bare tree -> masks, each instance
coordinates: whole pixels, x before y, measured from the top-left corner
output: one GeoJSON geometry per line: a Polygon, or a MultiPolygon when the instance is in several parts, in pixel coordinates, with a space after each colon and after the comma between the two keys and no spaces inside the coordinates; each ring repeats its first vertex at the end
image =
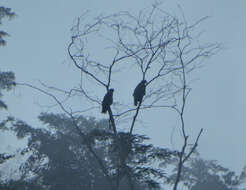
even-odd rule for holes
{"type": "MultiPolygon", "coordinates": [[[[134,189],[133,181],[129,168],[125,162],[131,149],[131,139],[140,111],[145,110],[151,112],[152,109],[168,109],[175,110],[179,116],[183,140],[183,145],[177,155],[179,159],[177,175],[173,190],[176,190],[182,173],[182,169],[183,165],[197,147],[199,139],[203,129],[201,129],[191,149],[187,151],[188,137],[185,128],[184,114],[188,96],[191,91],[189,77],[192,71],[200,67],[204,60],[217,52],[220,48],[218,44],[214,43],[200,43],[199,40],[200,33],[195,30],[198,26],[206,17],[200,19],[189,25],[182,13],[181,18],[172,15],[161,9],[159,4],[155,3],[151,8],[140,11],[138,14],[132,14],[128,12],[121,12],[107,16],[101,15],[95,18],[89,17],[89,12],[86,12],[76,20],[71,30],[72,34],[71,41],[67,48],[69,56],[73,64],[81,72],[81,80],[79,85],[68,91],[62,90],[55,87],[50,87],[43,84],[45,88],[59,92],[63,92],[66,96],[65,100],[80,95],[85,101],[83,110],[77,111],[72,111],[65,107],[65,101],[59,99],[54,95],[43,89],[33,87],[52,97],[62,109],[66,113],[74,120],[74,124],[90,152],[96,157],[100,166],[112,189],[117,189],[123,175],[128,178],[131,189],[134,189]],[[147,80],[147,93],[142,101],[135,107],[133,107],[133,98],[126,99],[126,103],[119,102],[118,97],[114,96],[114,104],[108,111],[109,125],[115,140],[118,144],[119,156],[117,168],[118,174],[113,183],[108,170],[103,160],[99,159],[87,139],[86,134],[83,134],[76,123],[75,115],[88,110],[98,110],[101,105],[103,95],[111,88],[115,88],[115,91],[123,91],[119,85],[129,84],[130,77],[134,78],[138,78],[139,81],[132,81],[137,84],[140,80],[147,80]],[[128,139],[127,143],[120,143],[122,135],[120,128],[121,121],[127,121],[128,127],[128,137],[122,139],[128,139]],[[127,148],[122,148],[123,144],[128,144],[127,148]]],[[[132,97],[132,93],[128,93],[127,97],[132,97]]]]}

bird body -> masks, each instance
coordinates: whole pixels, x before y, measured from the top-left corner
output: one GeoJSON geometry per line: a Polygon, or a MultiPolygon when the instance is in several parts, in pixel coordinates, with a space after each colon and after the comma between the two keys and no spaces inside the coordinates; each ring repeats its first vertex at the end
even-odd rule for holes
{"type": "Polygon", "coordinates": [[[113,95],[114,89],[109,89],[107,93],[105,94],[102,104],[102,112],[100,113],[106,113],[109,109],[111,104],[112,106],[113,102],[113,95]]]}
{"type": "Polygon", "coordinates": [[[145,95],[146,91],[146,85],[147,81],[146,80],[142,80],[136,87],[133,94],[134,100],[134,105],[137,106],[139,101],[140,104],[140,101],[141,103],[144,95],[145,95]]]}

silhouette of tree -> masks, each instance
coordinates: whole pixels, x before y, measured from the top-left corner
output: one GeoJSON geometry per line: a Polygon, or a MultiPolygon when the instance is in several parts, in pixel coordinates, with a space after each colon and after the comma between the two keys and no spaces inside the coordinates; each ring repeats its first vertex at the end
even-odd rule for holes
{"type": "MultiPolygon", "coordinates": [[[[3,90],[7,90],[7,91],[12,89],[16,84],[15,83],[15,76],[13,72],[1,72],[0,70],[0,97],[1,99],[3,95],[2,92],[3,90]]],[[[7,109],[7,106],[4,101],[0,99],[0,109],[7,109]]]]}
{"type": "MultiPolygon", "coordinates": [[[[3,109],[7,110],[7,105],[2,99],[3,95],[3,91],[8,91],[14,88],[15,84],[16,86],[15,80],[15,76],[13,72],[9,72],[11,71],[5,72],[1,71],[1,67],[0,69],[0,110],[3,109]]],[[[8,17],[6,18],[11,18],[15,16],[15,13],[10,11],[12,10],[9,8],[4,7],[0,6],[0,26],[1,26],[3,18],[8,17]]],[[[11,158],[15,156],[13,155],[9,155],[5,153],[0,153],[0,164],[1,164],[11,158]]],[[[6,45],[6,41],[3,38],[8,35],[5,31],[0,30],[0,46],[6,45]]],[[[11,116],[10,118],[9,116],[7,119],[0,121],[0,128],[3,129],[8,122],[12,120],[11,116]]]]}
{"type": "Polygon", "coordinates": [[[100,164],[96,159],[105,160],[104,168],[107,169],[109,177],[110,177],[115,188],[121,190],[134,188],[134,189],[147,189],[147,184],[153,186],[159,186],[156,182],[152,180],[151,174],[161,178],[165,178],[164,170],[155,170],[147,164],[157,160],[163,161],[164,160],[168,161],[174,157],[175,153],[167,149],[154,148],[151,144],[142,143],[149,138],[138,135],[131,135],[121,132],[116,140],[108,128],[108,124],[106,120],[97,121],[93,118],[85,118],[81,116],[75,118],[79,125],[80,130],[86,134],[87,140],[90,144],[97,157],[95,157],[84,143],[77,131],[73,126],[73,120],[65,115],[60,115],[44,113],[39,116],[46,128],[38,129],[33,128],[24,122],[19,120],[11,120],[12,126],[8,129],[15,132],[18,138],[28,137],[28,146],[21,151],[23,155],[29,154],[29,156],[26,162],[22,164],[20,168],[21,177],[18,181],[10,180],[4,183],[3,187],[11,188],[20,185],[19,189],[34,189],[38,188],[45,189],[75,190],[80,189],[97,190],[110,189],[112,184],[105,180],[104,173],[100,168],[100,164]],[[125,174],[130,175],[131,183],[129,185],[128,178],[125,174]],[[114,171],[116,167],[119,171],[114,171]]]}
{"type": "MultiPolygon", "coordinates": [[[[2,72],[0,69],[0,98],[3,96],[2,91],[3,90],[11,90],[15,84],[15,76],[13,72],[2,72]]],[[[2,20],[5,18],[9,18],[9,19],[14,17],[15,15],[15,13],[10,10],[12,9],[1,6],[0,7],[0,27],[2,23],[2,20]]],[[[6,40],[5,42],[4,37],[8,35],[8,33],[4,31],[0,30],[0,46],[6,45],[6,40]]],[[[7,105],[0,99],[0,109],[5,108],[3,109],[7,109],[7,105]]]]}
{"type": "MultiPolygon", "coordinates": [[[[10,19],[14,17],[15,15],[15,13],[11,11],[11,8],[7,8],[2,6],[0,6],[0,25],[2,24],[2,20],[5,18],[9,18],[10,19]]],[[[0,46],[6,45],[6,40],[5,42],[4,37],[8,36],[8,33],[2,30],[0,30],[0,46]]]]}
{"type": "MultiPolygon", "coordinates": [[[[188,189],[195,190],[203,190],[207,189],[216,190],[233,190],[238,189],[241,184],[245,182],[244,170],[243,169],[240,175],[236,175],[236,173],[220,165],[217,161],[213,160],[206,160],[201,158],[197,152],[196,155],[191,158],[187,161],[187,165],[183,167],[183,171],[181,175],[180,180],[188,189]]],[[[176,179],[176,174],[172,174],[174,175],[169,176],[170,181],[168,182],[173,183],[176,179]]],[[[177,171],[177,168],[175,168],[174,171],[177,171]]]]}
{"type": "MultiPolygon", "coordinates": [[[[51,97],[66,115],[70,117],[73,126],[77,131],[90,154],[94,156],[103,176],[109,183],[109,189],[117,189],[122,179],[127,179],[131,190],[134,189],[133,181],[134,181],[135,172],[141,173],[145,173],[148,178],[143,181],[151,188],[156,188],[167,180],[164,176],[160,178],[162,172],[150,166],[145,168],[132,168],[130,163],[133,158],[130,153],[133,152],[133,144],[135,135],[133,132],[140,112],[156,109],[162,110],[167,109],[173,110],[178,114],[182,136],[183,144],[180,150],[174,150],[177,159],[178,157],[176,179],[174,183],[173,190],[177,190],[178,184],[180,180],[183,166],[198,146],[198,142],[203,130],[201,129],[198,134],[190,149],[188,149],[189,137],[186,131],[184,115],[188,97],[191,91],[190,81],[189,77],[192,71],[200,67],[204,59],[214,55],[220,49],[220,45],[216,43],[199,43],[199,33],[195,30],[198,26],[206,17],[197,20],[195,23],[189,25],[181,9],[182,17],[172,15],[161,9],[161,4],[155,3],[151,8],[141,11],[137,14],[132,14],[128,12],[122,12],[110,15],[96,17],[91,19],[87,11],[80,17],[76,21],[71,29],[72,33],[71,41],[68,46],[67,50],[72,63],[80,72],[81,78],[79,85],[67,91],[51,86],[42,83],[42,87],[38,87],[28,84],[18,84],[28,86],[37,90],[51,97]],[[136,107],[132,107],[132,102],[124,104],[116,101],[107,109],[110,131],[99,136],[100,138],[107,142],[109,135],[114,145],[113,151],[117,153],[114,164],[100,158],[92,145],[87,133],[81,132],[77,118],[83,113],[94,110],[98,113],[102,103],[101,96],[108,92],[110,88],[114,87],[115,91],[122,88],[117,88],[117,82],[129,80],[130,72],[132,72],[141,79],[146,79],[146,94],[143,99],[136,107]],[[83,100],[83,110],[76,110],[71,108],[66,102],[76,96],[80,96],[83,100]],[[126,134],[119,128],[122,121],[127,122],[128,126],[126,134]],[[64,99],[58,98],[57,92],[64,92],[64,99]],[[98,58],[96,50],[101,47],[100,54],[98,58]],[[100,55],[103,55],[105,62],[100,59],[100,55]]],[[[152,157],[166,157],[158,151],[153,153],[152,157]]],[[[128,89],[130,98],[133,90],[128,89]]],[[[145,163],[151,163],[150,156],[145,163]]],[[[107,144],[106,148],[110,149],[111,145],[107,144]]],[[[117,101],[119,97],[113,97],[117,101]]]]}

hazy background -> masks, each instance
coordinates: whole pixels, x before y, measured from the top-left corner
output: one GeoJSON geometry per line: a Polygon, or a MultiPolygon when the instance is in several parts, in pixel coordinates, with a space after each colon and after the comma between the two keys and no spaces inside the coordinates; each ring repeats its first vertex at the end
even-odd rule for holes
{"type": "MultiPolygon", "coordinates": [[[[224,49],[218,54],[206,61],[205,66],[195,73],[194,78],[200,78],[192,84],[192,91],[187,104],[186,116],[187,127],[191,137],[195,137],[200,129],[205,128],[200,140],[198,149],[203,158],[218,160],[222,165],[238,172],[246,165],[246,137],[245,113],[246,103],[245,71],[246,67],[245,59],[246,27],[245,23],[246,13],[246,0],[240,0],[233,1],[227,0],[181,0],[163,1],[162,8],[174,14],[178,13],[177,4],[181,5],[188,21],[191,22],[203,16],[211,16],[198,29],[204,32],[202,39],[211,42],[222,42],[224,49]]],[[[94,15],[112,13],[126,10],[130,12],[136,12],[151,5],[152,1],[146,0],[126,0],[122,1],[108,0],[72,0],[68,1],[64,0],[51,1],[47,0],[40,1],[24,0],[20,1],[8,0],[1,0],[1,6],[10,7],[18,16],[9,22],[5,21],[2,26],[11,36],[7,40],[7,47],[0,47],[1,69],[15,72],[17,82],[25,82],[38,85],[38,79],[49,85],[67,89],[78,83],[79,73],[70,62],[66,49],[71,36],[70,29],[76,17],[80,16],[85,10],[90,10],[94,15]]],[[[46,106],[52,104],[50,98],[25,87],[18,87],[4,96],[9,108],[8,112],[34,126],[40,126],[36,118],[41,111],[53,111],[46,106]]],[[[179,148],[180,137],[178,129],[178,121],[167,118],[163,123],[164,114],[154,112],[147,117],[155,122],[147,122],[135,132],[149,135],[154,143],[158,145],[173,148],[179,148]]],[[[1,146],[11,143],[10,139],[6,137],[1,137],[1,146]]],[[[132,86],[137,83],[138,79],[133,78],[132,86]]]]}

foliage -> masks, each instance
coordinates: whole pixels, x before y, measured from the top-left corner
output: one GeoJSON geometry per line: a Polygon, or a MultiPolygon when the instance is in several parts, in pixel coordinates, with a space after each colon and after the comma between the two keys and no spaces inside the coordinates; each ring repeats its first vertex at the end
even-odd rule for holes
{"type": "Polygon", "coordinates": [[[7,184],[0,184],[0,190],[33,190],[31,189],[39,190],[43,190],[42,186],[34,182],[19,181],[10,180],[7,184]]]}
{"type": "MultiPolygon", "coordinates": [[[[0,70],[0,109],[7,109],[7,105],[6,104],[2,99],[3,95],[2,91],[5,90],[9,91],[10,90],[16,85],[15,81],[15,77],[14,73],[10,71],[6,72],[4,72],[0,70]]],[[[6,17],[9,18],[11,18],[15,16],[15,13],[10,10],[12,9],[0,6],[0,27],[2,23],[2,19],[6,17]]],[[[14,155],[10,155],[5,153],[0,153],[0,164],[1,164],[10,159],[14,157],[14,155]]],[[[6,41],[3,38],[8,35],[5,31],[0,30],[0,46],[6,45],[6,41]]],[[[5,129],[7,123],[11,121],[12,121],[13,118],[9,117],[8,118],[2,121],[0,121],[0,127],[1,129],[5,129]]]]}
{"type": "MultiPolygon", "coordinates": [[[[11,8],[7,8],[2,6],[0,6],[0,26],[2,23],[2,19],[5,18],[9,18],[9,19],[14,17],[15,15],[15,13],[11,11],[11,8]]],[[[6,40],[5,42],[4,37],[8,36],[8,33],[2,30],[0,30],[0,46],[6,45],[6,40]]]]}
{"type": "MultiPolygon", "coordinates": [[[[181,180],[186,187],[191,190],[204,190],[208,189],[215,190],[233,190],[243,183],[245,179],[245,176],[243,177],[242,178],[244,169],[242,172],[239,176],[234,172],[224,167],[217,163],[217,161],[213,160],[206,160],[201,158],[197,152],[197,155],[192,157],[192,158],[187,161],[187,166],[183,166],[183,170],[181,178],[181,180]]],[[[175,173],[171,175],[170,176],[170,183],[174,183],[175,178],[176,180],[176,175],[175,173]]],[[[174,172],[177,169],[175,168],[174,172]]]]}
{"type": "MultiPolygon", "coordinates": [[[[0,70],[0,98],[3,96],[2,91],[3,90],[10,90],[16,85],[15,80],[15,76],[13,72],[1,72],[0,70]]],[[[7,109],[7,104],[6,106],[5,102],[0,99],[0,105],[0,109],[7,109]]]]}
{"type": "MultiPolygon", "coordinates": [[[[35,182],[41,185],[42,188],[67,190],[73,188],[74,190],[79,189],[109,189],[109,185],[102,170],[100,168],[97,158],[90,152],[85,144],[85,140],[80,136],[73,126],[73,121],[69,118],[62,114],[58,115],[54,114],[42,113],[38,118],[49,128],[43,129],[34,129],[22,121],[12,121],[12,125],[11,130],[15,131],[18,138],[29,137],[28,143],[28,147],[22,151],[23,154],[32,153],[27,161],[20,168],[22,181],[30,185],[35,182]]],[[[129,179],[131,179],[131,185],[136,189],[143,189],[148,186],[152,188],[159,188],[159,183],[157,179],[161,179],[165,177],[164,171],[159,169],[153,169],[152,163],[159,160],[170,160],[176,154],[167,149],[156,148],[151,145],[147,145],[142,142],[148,139],[146,136],[134,135],[130,135],[127,133],[119,132],[119,138],[115,139],[113,134],[108,129],[108,122],[104,120],[97,121],[93,118],[87,118],[80,116],[75,119],[78,124],[81,131],[86,134],[86,141],[89,141],[95,153],[103,162],[112,180],[118,182],[117,187],[119,190],[124,189],[129,189],[129,179]]]]}
{"type": "MultiPolygon", "coordinates": [[[[15,81],[15,76],[13,72],[2,72],[0,69],[0,98],[3,96],[2,91],[3,90],[10,90],[16,85],[14,81],[15,81]]],[[[2,19],[5,18],[9,18],[9,19],[14,17],[15,15],[15,13],[10,10],[12,9],[1,6],[0,7],[0,26],[2,23],[2,19]]],[[[9,34],[4,31],[0,30],[0,46],[6,45],[6,41],[3,38],[9,34]]],[[[7,109],[7,105],[0,99],[0,109],[7,109]]]]}
{"type": "Polygon", "coordinates": [[[0,164],[1,164],[7,160],[14,157],[13,155],[0,154],[0,164]]]}

